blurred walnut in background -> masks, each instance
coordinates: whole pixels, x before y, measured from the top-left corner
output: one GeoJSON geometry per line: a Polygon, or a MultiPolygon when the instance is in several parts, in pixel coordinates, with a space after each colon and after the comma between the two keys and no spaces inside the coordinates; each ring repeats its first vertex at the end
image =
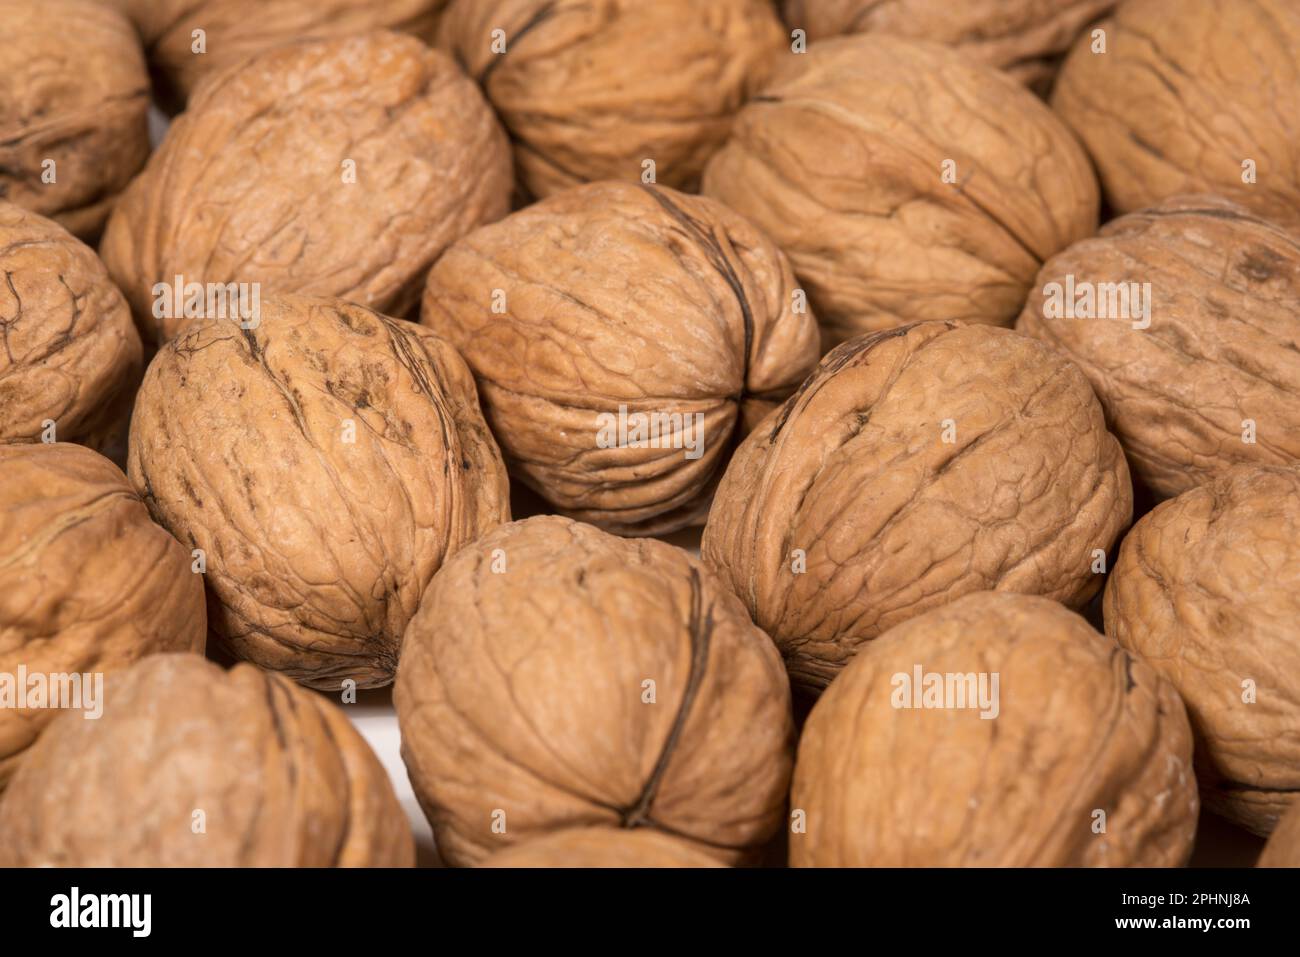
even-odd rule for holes
{"type": "Polygon", "coordinates": [[[0,200],[0,331],[3,335],[3,349],[0,353],[0,443],[42,441],[47,435],[56,440],[81,442],[101,450],[125,437],[130,401],[140,376],[142,347],[127,305],[95,253],[53,221],[0,200]]]}
{"type": "Polygon", "coordinates": [[[266,51],[210,78],[197,93],[121,201],[100,247],[109,271],[124,292],[145,338],[167,341],[189,322],[178,310],[159,310],[156,283],[260,283],[261,295],[298,292],[342,298],[398,316],[415,307],[428,268],[446,246],[475,227],[507,213],[511,184],[509,148],[504,134],[477,87],[446,57],[409,36],[379,32],[349,38],[300,42],[266,51]]]}
{"type": "Polygon", "coordinates": [[[312,38],[340,37],[384,28],[413,34],[431,41],[439,13],[447,0],[110,0],[127,12],[140,31],[151,66],[159,78],[166,104],[181,109],[201,79],[241,59],[283,43],[312,38]]]}
{"type": "Polygon", "coordinates": [[[1088,24],[1112,10],[1118,0],[891,0],[781,0],[786,25],[806,30],[810,41],[851,33],[875,32],[951,45],[977,61],[1005,70],[1024,83],[1040,91],[1050,86],[1060,59],[1088,24]]]}
{"type": "Polygon", "coordinates": [[[702,191],[747,216],[789,255],[822,326],[827,347],[858,334],[921,320],[961,320],[1011,325],[1043,261],[1062,248],[1096,232],[1099,191],[1088,159],[1070,132],[1042,101],[1004,74],[940,46],[869,34],[815,43],[807,54],[789,57],[773,80],[738,114],[731,137],[707,165],[702,191]]]}
{"type": "Polygon", "coordinates": [[[657,183],[694,190],[706,160],[726,136],[735,112],[788,47],[785,35],[770,0],[452,0],[441,19],[438,40],[482,86],[513,137],[518,177],[524,191],[540,198],[582,182],[604,179],[641,181],[647,159],[654,162],[657,183]]]}
{"type": "Polygon", "coordinates": [[[149,82],[139,42],[125,17],[100,0],[0,0],[0,198],[50,217],[82,239],[97,237],[119,193],[144,163],[149,151],[147,120],[149,82]]]}
{"type": "Polygon", "coordinates": [[[1106,52],[1095,52],[1091,38],[1082,37],[1062,68],[1051,104],[1084,143],[1096,163],[1109,204],[1120,214],[1145,208],[1179,193],[1218,193],[1286,226],[1300,227],[1300,5],[1293,0],[1127,0],[1100,27],[1106,34],[1106,52]]]}
{"type": "Polygon", "coordinates": [[[285,678],[242,664],[227,672],[197,656],[153,655],[121,675],[110,676],[108,699],[101,718],[87,722],[79,713],[62,714],[46,731],[0,803],[0,867],[264,867],[411,866],[415,860],[412,833],[382,766],[340,708],[324,698],[296,687],[285,678]]]}

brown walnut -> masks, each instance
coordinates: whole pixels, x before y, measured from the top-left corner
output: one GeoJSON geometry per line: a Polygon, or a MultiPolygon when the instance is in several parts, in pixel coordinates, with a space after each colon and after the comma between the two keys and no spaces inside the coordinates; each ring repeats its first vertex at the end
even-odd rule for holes
{"type": "Polygon", "coordinates": [[[1105,631],[1172,681],[1185,701],[1197,738],[1198,776],[1205,806],[1260,834],[1267,834],[1300,793],[1300,468],[1237,467],[1161,505],[1141,519],[1125,539],[1104,595],[1105,631]]]}
{"type": "Polygon", "coordinates": [[[181,107],[201,79],[247,57],[285,43],[310,38],[339,37],[382,29],[407,32],[431,41],[443,0],[242,0],[112,0],[127,12],[139,29],[168,105],[181,107]],[[203,52],[196,52],[195,31],[202,31],[203,52]]]}
{"type": "Polygon", "coordinates": [[[1042,263],[1057,251],[1096,232],[1098,187],[1084,151],[1044,103],[1007,76],[942,47],[866,33],[814,44],[805,55],[795,56],[737,116],[731,137],[706,168],[702,190],[742,213],[771,236],[790,257],[824,329],[828,346],[860,333],[893,327],[910,321],[959,319],[1011,326],[1042,263]]]}
{"type": "Polygon", "coordinates": [[[1181,197],[1110,222],[1097,237],[1075,244],[1046,263],[1016,328],[1061,348],[1082,368],[1096,392],[1138,478],[1160,495],[1177,495],[1235,464],[1300,464],[1300,254],[1300,239],[1231,203],[1211,197],[1181,197]]]}
{"type": "Polygon", "coordinates": [[[506,137],[476,87],[445,57],[408,36],[379,32],[362,36],[296,43],[269,50],[214,75],[195,95],[117,207],[100,248],[110,273],[124,292],[145,337],[165,342],[192,320],[176,296],[169,310],[157,284],[257,283],[261,294],[290,293],[336,296],[397,316],[415,306],[429,266],[448,244],[480,224],[504,216],[509,204],[510,162],[506,137]]]}
{"type": "Polygon", "coordinates": [[[813,708],[800,742],[792,794],[792,813],[806,815],[806,832],[790,835],[793,866],[1180,866],[1190,855],[1199,811],[1188,718],[1171,683],[1093,630],[1081,617],[1044,598],[985,591],[911,619],[863,649],[813,708]]]}
{"type": "Polygon", "coordinates": [[[149,80],[139,43],[126,17],[99,0],[0,0],[0,175],[0,198],[45,215],[84,239],[97,237],[118,195],[145,162],[149,152],[147,120],[149,80]]]}
{"type": "Polygon", "coordinates": [[[421,320],[459,347],[478,379],[486,414],[514,474],[565,514],[625,534],[667,532],[701,518],[736,439],[796,388],[817,362],[817,323],[797,295],[789,262],[770,239],[721,204],[661,187],[606,182],[568,190],[475,232],[449,249],[429,275],[421,320]]]}
{"type": "Polygon", "coordinates": [[[751,857],[781,825],[789,779],[793,733],[789,688],[776,649],[717,578],[683,550],[652,539],[622,539],[560,517],[544,515],[498,528],[452,558],[436,577],[406,635],[395,694],[404,759],[418,799],[430,820],[441,856],[452,865],[476,864],[491,853],[565,828],[596,826],[663,831],[726,863],[751,857]]]}
{"type": "MultiPolygon", "coordinates": [[[[27,707],[17,707],[20,669],[48,688],[61,676],[107,674],[106,683],[135,660],[158,651],[203,651],[206,623],[201,577],[193,573],[189,552],[149,519],[148,512],[119,469],[101,455],[76,444],[0,445],[0,675],[15,697],[0,707],[0,789],[13,774],[35,739],[59,712],[23,694],[27,707]]],[[[87,721],[77,710],[74,721],[87,721]]]]}
{"type": "Polygon", "coordinates": [[[1270,837],[1258,862],[1259,867],[1279,867],[1300,868],[1300,802],[1296,802],[1282,818],[1270,837]]]}
{"type": "Polygon", "coordinates": [[[1300,227],[1300,6],[1292,0],[1127,0],[1099,27],[1106,35],[1106,52],[1095,52],[1092,37],[1083,36],[1063,65],[1052,99],[1053,107],[1083,141],[1096,164],[1108,202],[1118,214],[1144,209],[1172,195],[1208,192],[1223,195],[1289,227],[1300,227]]]}
{"type": "Polygon", "coordinates": [[[1011,331],[979,324],[921,323],[852,340],[832,351],[792,398],[745,439],[720,483],[704,532],[702,554],[744,601],[756,623],[778,642],[795,685],[814,691],[822,690],[864,643],[910,617],[974,591],[995,590],[1040,594],[1078,608],[1100,589],[1103,559],[1131,518],[1132,489],[1120,445],[1105,427],[1100,407],[1083,375],[1061,352],[1011,331]]]}
{"type": "Polygon", "coordinates": [[[338,706],[279,677],[242,664],[227,672],[195,655],[153,655],[108,682],[108,702],[99,721],[67,713],[45,732],[0,802],[0,866],[169,867],[412,866],[415,857],[411,830],[381,765],[338,706]]]}
{"type": "Polygon", "coordinates": [[[584,182],[606,179],[640,181],[652,160],[657,181],[673,188],[694,189],[707,159],[726,137],[733,115],[785,49],[786,38],[769,0],[539,0],[451,0],[440,22],[438,40],[482,86],[512,135],[519,182],[524,191],[540,198],[584,182]]]}
{"type": "Polygon", "coordinates": [[[452,347],[418,325],[385,317],[344,301],[289,296],[265,300],[255,329],[222,319],[198,323],[163,347],[150,365],[138,396],[130,436],[129,475],[156,519],[187,546],[204,551],[212,632],[235,654],[317,688],[337,690],[346,678],[363,688],[391,683],[403,632],[430,578],[446,557],[509,515],[504,465],[480,415],[471,374],[452,347]]]}
{"type": "Polygon", "coordinates": [[[594,827],[562,830],[494,853],[479,866],[498,868],[715,868],[725,865],[684,840],[657,831],[644,828],[633,830],[594,827]]]}
{"type": "Polygon", "coordinates": [[[874,0],[782,0],[785,22],[792,28],[803,28],[811,41],[851,33],[873,32],[941,43],[955,47],[974,60],[1007,71],[1024,83],[1038,89],[1049,87],[1062,57],[1088,24],[1111,11],[1118,0],[898,0],[889,4],[874,0]]]}
{"type": "Polygon", "coordinates": [[[0,200],[0,332],[4,338],[0,358],[0,443],[39,441],[51,433],[58,440],[77,441],[100,449],[108,445],[124,430],[130,401],[141,372],[142,346],[123,297],[94,253],[55,222],[0,200]]]}

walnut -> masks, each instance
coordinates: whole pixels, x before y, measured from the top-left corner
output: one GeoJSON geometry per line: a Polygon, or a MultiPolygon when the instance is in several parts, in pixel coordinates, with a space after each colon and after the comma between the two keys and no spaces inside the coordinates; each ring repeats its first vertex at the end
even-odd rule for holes
{"type": "Polygon", "coordinates": [[[794,685],[815,692],[824,687],[863,644],[910,617],[974,591],[995,590],[1040,594],[1079,608],[1100,589],[1106,554],[1131,519],[1132,487],[1119,443],[1105,428],[1101,409],[1082,373],[1060,353],[1033,339],[996,327],[950,323],[917,323],[849,341],[828,354],[798,392],[744,440],[720,484],[704,532],[702,554],[742,598],[754,619],[781,646],[794,685]]]}
{"type": "Polygon", "coordinates": [[[492,854],[479,866],[499,868],[716,868],[725,865],[684,840],[647,828],[628,830],[609,827],[593,827],[562,830],[492,854]]]}
{"type": "Polygon", "coordinates": [[[1292,228],[1300,225],[1300,7],[1292,0],[1127,0],[1099,28],[1105,32],[1106,52],[1096,52],[1092,37],[1082,37],[1062,67],[1051,103],[1084,143],[1096,163],[1108,202],[1118,214],[1141,210],[1175,194],[1209,192],[1224,196],[1292,228]]]}
{"type": "Polygon", "coordinates": [[[663,831],[726,863],[750,858],[781,825],[790,772],[793,730],[788,682],[775,649],[716,578],[683,550],[656,540],[619,538],[560,517],[542,516],[500,527],[454,556],[438,573],[407,632],[394,698],[402,733],[402,752],[417,797],[430,820],[441,856],[452,865],[476,864],[495,851],[530,841],[563,828],[598,826],[663,831]]]}
{"type": "Polygon", "coordinates": [[[583,182],[605,179],[640,181],[652,162],[656,181],[671,187],[694,190],[706,160],[727,135],[732,116],[785,49],[787,40],[769,0],[595,0],[451,0],[440,22],[438,45],[450,52],[482,86],[514,138],[517,172],[524,191],[540,198],[583,182]]]}
{"type": "Polygon", "coordinates": [[[40,733],[63,708],[79,708],[71,717],[78,723],[104,704],[101,685],[140,657],[159,651],[203,651],[206,623],[201,578],[192,572],[189,552],[154,523],[122,473],[111,462],[85,447],[65,443],[20,445],[0,445],[0,651],[0,789],[13,774],[40,733]]]}
{"type": "Polygon", "coordinates": [[[309,38],[339,37],[381,29],[409,32],[431,41],[443,0],[275,0],[269,4],[266,0],[112,0],[127,11],[140,30],[169,106],[181,106],[201,79],[247,57],[284,43],[309,38]]]}
{"type": "Polygon", "coordinates": [[[231,653],[320,689],[337,689],[349,678],[362,688],[391,683],[403,632],[433,574],[446,557],[509,515],[504,467],[479,412],[471,375],[452,347],[418,325],[394,320],[342,301],[289,296],[263,301],[259,322],[252,329],[224,319],[200,322],[164,346],[150,365],[138,396],[130,436],[129,475],[157,521],[205,558],[211,629],[231,653]]]}
{"type": "Polygon", "coordinates": [[[1297,238],[1229,202],[1209,197],[1183,197],[1111,222],[1097,237],[1076,244],[1046,263],[1016,328],[1065,350],[1087,375],[1138,477],[1160,495],[1177,495],[1236,463],[1300,464],[1300,248],[1297,238]]]}
{"type": "Polygon", "coordinates": [[[193,318],[160,294],[190,284],[247,284],[248,294],[292,293],[337,296],[397,316],[416,305],[428,267],[447,245],[479,224],[501,217],[508,209],[511,174],[507,140],[478,91],[450,60],[410,37],[381,32],[355,37],[297,43],[272,49],[217,74],[202,86],[114,211],[101,250],[111,275],[123,290],[145,337],[165,342],[193,318]]]}
{"type": "Polygon", "coordinates": [[[1282,818],[1273,832],[1258,862],[1259,867],[1281,867],[1300,868],[1300,802],[1295,802],[1291,808],[1282,818]]]}
{"type": "Polygon", "coordinates": [[[789,263],[777,247],[751,224],[714,201],[659,187],[608,182],[583,186],[552,197],[468,236],[448,250],[430,273],[421,320],[458,346],[477,376],[486,414],[515,475],[563,513],[628,535],[670,531],[702,518],[735,439],[789,394],[817,364],[818,334],[815,320],[799,299],[789,263]]]}
{"type": "Polygon", "coordinates": [[[149,152],[147,120],[149,80],[139,43],[126,17],[98,0],[0,0],[0,20],[5,30],[0,49],[0,198],[50,217],[81,238],[97,237],[118,195],[145,162],[149,152]]]}
{"type": "Polygon", "coordinates": [[[94,253],[55,222],[0,200],[0,326],[4,347],[0,355],[0,443],[38,441],[47,438],[76,441],[101,449],[111,444],[124,427],[132,394],[141,374],[142,348],[125,301],[94,253]]]}
{"type": "Polygon", "coordinates": [[[851,33],[875,32],[954,46],[974,60],[1003,69],[1033,88],[1046,89],[1055,75],[1060,60],[1087,25],[1112,10],[1118,0],[967,0],[955,4],[949,0],[899,0],[890,4],[873,0],[783,0],[783,13],[788,26],[804,29],[811,40],[851,33]]]}
{"type": "Polygon", "coordinates": [[[154,655],[110,679],[109,703],[99,721],[68,713],[54,722],[35,746],[0,803],[0,866],[163,867],[412,866],[415,842],[381,764],[339,708],[275,675],[242,664],[227,672],[195,655],[154,655]]]}
{"type": "Polygon", "coordinates": [[[1192,847],[1199,807],[1192,765],[1192,737],[1185,710],[1170,682],[1099,635],[1079,616],[1041,597],[986,592],[973,594],[900,625],[862,650],[813,708],[800,742],[792,793],[792,815],[804,817],[806,832],[791,834],[791,864],[801,866],[1175,866],[1185,864],[1192,847]]]}
{"type": "Polygon", "coordinates": [[[1066,128],[1040,100],[1007,76],[945,48],[870,33],[815,43],[804,56],[795,56],[737,116],[731,137],[706,168],[702,190],[752,219],[788,253],[824,328],[827,344],[912,321],[959,319],[1011,326],[1042,263],[1057,251],[1096,232],[1099,192],[1088,159],[1066,128]]]}
{"type": "Polygon", "coordinates": [[[1126,536],[1105,592],[1104,609],[1106,632],[1175,684],[1187,706],[1197,738],[1198,776],[1205,806],[1260,834],[1267,834],[1300,791],[1300,567],[1300,468],[1238,467],[1153,509],[1126,536]]]}

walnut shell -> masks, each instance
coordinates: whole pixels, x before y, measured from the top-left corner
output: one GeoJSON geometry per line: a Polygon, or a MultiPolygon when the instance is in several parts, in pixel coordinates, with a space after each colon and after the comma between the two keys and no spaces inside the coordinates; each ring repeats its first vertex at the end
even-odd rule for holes
{"type": "Polygon", "coordinates": [[[162,348],[144,376],[131,427],[129,473],[155,518],[188,546],[204,550],[211,629],[233,654],[322,689],[337,689],[346,678],[365,688],[391,683],[403,632],[433,574],[448,555],[510,515],[504,466],[478,409],[472,376],[452,347],[426,330],[339,300],[288,296],[264,301],[257,328],[243,329],[233,321],[211,320],[195,325],[162,348]]]}
{"type": "Polygon", "coordinates": [[[867,33],[819,43],[787,65],[737,117],[732,136],[706,167],[703,191],[738,210],[771,235],[792,260],[830,344],[911,321],[959,319],[1011,326],[1043,261],[1067,245],[1096,232],[1099,201],[1096,182],[1085,154],[1065,127],[1040,100],[1009,77],[942,47],[867,33]]]}
{"type": "Polygon", "coordinates": [[[443,859],[454,865],[475,864],[494,851],[569,827],[601,826],[663,830],[728,863],[752,855],[781,825],[791,766],[793,735],[789,687],[776,650],[717,579],[683,550],[655,540],[618,538],[560,517],[544,516],[502,526],[450,559],[435,579],[406,635],[394,698],[402,733],[402,753],[417,797],[429,818],[443,859]]]}
{"type": "Polygon", "coordinates": [[[1281,867],[1300,868],[1300,802],[1296,802],[1281,819],[1270,837],[1258,862],[1258,867],[1281,867]]]}
{"type": "Polygon", "coordinates": [[[584,182],[606,179],[640,181],[648,159],[654,162],[657,182],[674,188],[695,189],[707,158],[725,139],[733,116],[788,43],[769,0],[653,0],[451,0],[440,21],[437,44],[450,52],[482,86],[514,139],[516,168],[522,190],[540,198],[584,182]]]}
{"type": "Polygon", "coordinates": [[[684,840],[647,828],[628,830],[609,827],[565,829],[492,854],[479,866],[495,868],[717,868],[725,865],[684,840]]]}
{"type": "MultiPolygon", "coordinates": [[[[10,691],[17,696],[20,669],[52,686],[55,675],[113,674],[141,657],[160,651],[203,651],[207,624],[201,579],[192,573],[189,553],[153,521],[124,476],[110,461],[81,445],[40,444],[0,446],[0,645],[0,674],[14,682],[10,691]]],[[[10,778],[39,734],[60,712],[47,707],[17,707],[17,699],[0,705],[0,789],[10,778]]],[[[84,696],[81,701],[93,710],[95,703],[84,696]]],[[[73,719],[83,722],[81,711],[73,719]]]]}
{"type": "Polygon", "coordinates": [[[415,841],[381,764],[338,707],[276,675],[242,664],[227,672],[195,655],[154,655],[109,680],[108,704],[98,721],[65,714],[45,732],[0,802],[0,866],[161,867],[412,866],[415,841]]]}
{"type": "Polygon", "coordinates": [[[1084,371],[1105,408],[1107,420],[1124,447],[1136,476],[1161,495],[1177,495],[1237,463],[1300,465],[1300,240],[1227,201],[1208,197],[1182,197],[1111,222],[1094,238],[1076,244],[1046,263],[1016,328],[1062,348],[1084,371]],[[1075,318],[1081,312],[1098,318],[1075,318]]]}
{"type": "Polygon", "coordinates": [[[119,12],[97,0],[0,0],[0,21],[5,27],[0,49],[0,198],[50,217],[75,234],[88,239],[97,236],[119,194],[145,162],[149,152],[148,124],[149,80],[140,46],[129,21],[119,12]]]}
{"type": "Polygon", "coordinates": [[[1095,632],[1081,617],[1044,598],[990,592],[973,594],[904,623],[863,649],[814,707],[800,741],[792,794],[792,815],[806,814],[806,833],[791,834],[791,864],[804,866],[1179,866],[1191,853],[1199,809],[1192,763],[1192,735],[1183,706],[1169,681],[1095,632]],[[932,690],[933,676],[942,676],[946,686],[932,690]]]}
{"type": "Polygon", "coordinates": [[[384,28],[413,34],[432,41],[438,14],[446,0],[275,0],[269,3],[265,0],[113,0],[118,6],[123,7],[140,29],[151,63],[172,106],[183,104],[203,78],[249,56],[285,43],[310,38],[340,37],[384,28]],[[195,53],[195,30],[203,30],[203,53],[195,53]]]}
{"type": "Polygon", "coordinates": [[[1059,60],[1088,24],[1111,11],[1118,0],[964,0],[959,4],[948,0],[897,0],[891,4],[874,0],[782,0],[785,21],[791,28],[802,28],[812,40],[852,33],[876,32],[914,39],[932,41],[955,47],[974,60],[1007,71],[1023,83],[1040,89],[1048,86],[1055,75],[1059,60]]]}
{"type": "Polygon", "coordinates": [[[123,297],[94,253],[55,222],[0,200],[0,322],[5,348],[0,357],[0,443],[41,441],[51,421],[56,439],[81,442],[100,449],[109,444],[128,413],[130,401],[141,374],[142,346],[123,297]]]}
{"type": "Polygon", "coordinates": [[[1094,158],[1109,205],[1119,214],[1141,210],[1175,194],[1209,192],[1225,196],[1290,227],[1300,226],[1300,7],[1292,0],[1128,0],[1100,27],[1106,34],[1106,53],[1094,53],[1092,37],[1082,37],[1063,66],[1051,101],[1057,113],[1073,128],[1094,158]]]}
{"type": "Polygon", "coordinates": [[[755,622],[778,642],[795,685],[814,692],[824,687],[862,645],[902,621],[970,592],[990,589],[1040,594],[1079,608],[1101,588],[1102,559],[1132,517],[1132,487],[1119,443],[1105,428],[1101,409],[1081,372],[1064,355],[1035,340],[982,324],[922,323],[853,340],[832,351],[793,397],[744,440],[720,484],[703,534],[702,553],[745,602],[755,622]]]}
{"type": "Polygon", "coordinates": [[[289,293],[336,296],[397,316],[415,306],[429,265],[454,239],[508,211],[511,173],[507,140],[477,88],[449,60],[410,37],[380,31],[365,36],[297,43],[270,50],[213,76],[197,93],[117,207],[100,248],[111,275],[124,292],[146,339],[166,341],[192,321],[159,299],[159,283],[259,283],[260,294],[289,293]]]}
{"type": "Polygon", "coordinates": [[[658,187],[609,182],[582,186],[550,198],[475,232],[449,249],[429,275],[421,320],[458,346],[477,376],[486,414],[515,475],[565,514],[626,534],[672,531],[701,518],[736,438],[793,391],[818,362],[817,322],[796,299],[791,265],[770,239],[720,203],[658,187]],[[636,416],[674,425],[650,428],[638,439],[636,416]]]}
{"type": "Polygon", "coordinates": [[[1267,834],[1300,792],[1300,468],[1239,467],[1156,507],[1138,522],[1124,541],[1104,596],[1105,631],[1176,685],[1187,706],[1197,738],[1198,773],[1206,806],[1259,834],[1267,834]]]}

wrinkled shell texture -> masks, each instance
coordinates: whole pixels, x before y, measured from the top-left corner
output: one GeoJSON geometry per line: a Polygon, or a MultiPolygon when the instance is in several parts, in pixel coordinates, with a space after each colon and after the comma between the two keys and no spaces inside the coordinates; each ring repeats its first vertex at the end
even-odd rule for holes
{"type": "Polygon", "coordinates": [[[1293,228],[1300,225],[1300,6],[1292,0],[1127,0],[1101,27],[1107,34],[1107,53],[1093,54],[1090,37],[1082,37],[1063,66],[1053,96],[1053,106],[1084,142],[1097,165],[1108,201],[1118,214],[1136,211],[1175,194],[1209,192],[1225,196],[1293,228]],[[1247,160],[1256,164],[1256,183],[1242,182],[1247,160]]]}
{"type": "Polygon", "coordinates": [[[246,57],[281,44],[302,39],[334,37],[385,29],[411,33],[432,40],[438,13],[446,0],[223,0],[116,0],[130,15],[139,28],[156,70],[165,78],[168,94],[182,101],[193,92],[200,79],[246,57]],[[194,53],[194,30],[204,31],[205,53],[194,53]]]}
{"type": "Polygon", "coordinates": [[[1300,802],[1296,802],[1281,820],[1273,832],[1257,864],[1262,867],[1279,867],[1300,868],[1300,802]]]}
{"type": "Polygon", "coordinates": [[[478,863],[490,853],[569,827],[607,826],[658,830],[691,842],[724,863],[749,858],[781,825],[790,772],[793,734],[789,689],[777,652],[715,576],[683,551],[656,540],[618,538],[567,519],[547,515],[501,527],[460,552],[440,571],[407,633],[395,694],[406,767],[444,859],[454,865],[478,863]]]}
{"type": "MultiPolygon", "coordinates": [[[[151,521],[144,506],[116,465],[94,452],[73,444],[0,445],[0,608],[0,673],[16,676],[21,665],[29,675],[107,673],[106,684],[112,683],[114,673],[141,657],[161,651],[203,651],[206,626],[202,579],[191,571],[189,553],[151,521]]],[[[20,764],[26,750],[59,711],[31,707],[0,709],[0,789],[20,764]]],[[[77,722],[94,724],[77,712],[73,716],[77,722]]]]}
{"type": "Polygon", "coordinates": [[[129,473],[156,520],[186,545],[205,551],[211,628],[235,655],[317,687],[337,690],[346,678],[365,688],[391,682],[402,634],[434,572],[448,555],[509,515],[504,466],[478,409],[471,373],[449,345],[415,324],[392,320],[344,301],[286,297],[263,302],[260,325],[247,331],[232,321],[212,320],[195,326],[165,346],[151,364],[137,399],[131,431],[129,473]]]}
{"type": "Polygon", "coordinates": [[[1099,195],[1090,163],[1072,135],[1040,100],[1007,76],[942,47],[868,34],[815,43],[805,55],[791,57],[782,71],[738,114],[731,137],[706,168],[702,190],[752,219],[789,255],[831,345],[865,331],[876,331],[912,321],[957,319],[1007,325],[1013,322],[1042,263],[1057,251],[1096,232],[1099,195]]]}
{"type": "Polygon", "coordinates": [[[1258,833],[1266,835],[1300,791],[1300,469],[1275,467],[1240,467],[1161,505],[1139,521],[1124,541],[1105,593],[1104,614],[1107,633],[1170,679],[1185,700],[1198,740],[1198,772],[1207,806],[1258,833]],[[1247,702],[1249,680],[1255,700],[1247,702]]]}
{"type": "Polygon", "coordinates": [[[796,388],[818,362],[818,331],[809,311],[794,312],[794,279],[788,260],[761,232],[720,204],[660,187],[601,182],[564,192],[470,235],[447,251],[429,275],[421,321],[457,345],[476,374],[486,414],[515,475],[568,515],[623,533],[669,532],[702,517],[735,440],[796,388]],[[630,416],[676,415],[682,427],[655,440],[622,442],[601,425],[616,421],[622,406],[630,416]],[[505,313],[492,309],[497,295],[504,295],[505,313]]]}
{"type": "Polygon", "coordinates": [[[954,46],[973,59],[1005,70],[1024,82],[1036,85],[1050,79],[1055,71],[1053,62],[1065,52],[1088,24],[1113,10],[1117,0],[961,0],[896,0],[884,4],[878,0],[783,0],[783,13],[789,27],[805,29],[811,40],[851,33],[877,32],[954,46]]]}
{"type": "Polygon", "coordinates": [[[415,860],[412,833],[381,765],[339,707],[276,676],[242,664],[228,672],[194,655],[155,655],[105,682],[110,703],[99,720],[87,721],[77,714],[65,714],[44,733],[0,803],[0,866],[167,867],[411,866],[415,860]],[[196,812],[202,812],[203,831],[195,832],[196,812]]]}
{"type": "Polygon", "coordinates": [[[1047,262],[1016,329],[1042,339],[1067,352],[1089,378],[1138,478],[1161,495],[1177,495],[1237,463],[1300,464],[1300,239],[1228,202],[1210,197],[1185,197],[1112,221],[1097,237],[1077,244],[1047,262]],[[1097,291],[1106,283],[1150,284],[1150,328],[1143,318],[1068,318],[1044,315],[1048,283],[1066,288],[1068,277],[1097,291]],[[1249,421],[1255,423],[1254,442],[1243,441],[1249,421]]]}
{"type": "Polygon", "coordinates": [[[604,179],[640,180],[645,160],[654,160],[657,183],[693,190],[706,161],[726,137],[733,115],[784,51],[788,41],[769,0],[535,0],[452,0],[441,18],[438,42],[480,83],[513,136],[519,182],[524,191],[540,198],[579,183],[604,179]],[[505,53],[493,52],[495,30],[504,30],[505,53]]]}
{"type": "Polygon", "coordinates": [[[755,620],[780,646],[795,685],[822,690],[863,643],[908,618],[973,591],[1000,590],[1043,595],[1079,608],[1102,586],[1093,570],[1094,550],[1108,551],[1131,519],[1132,489],[1123,455],[1084,376],[1061,353],[1010,331],[976,324],[923,323],[853,340],[832,351],[792,398],[743,442],[719,487],[703,534],[702,557],[728,580],[755,620]]]}
{"type": "Polygon", "coordinates": [[[381,32],[358,37],[298,43],[270,50],[222,72],[203,85],[121,201],[107,229],[101,252],[112,276],[125,293],[145,337],[165,342],[187,324],[179,310],[165,318],[156,317],[154,286],[182,276],[187,283],[261,283],[261,292],[338,296],[396,316],[415,306],[427,269],[446,246],[481,223],[499,218],[508,211],[511,173],[507,139],[480,93],[449,59],[409,37],[381,32]],[[344,181],[354,168],[355,182],[344,181]]]}
{"type": "Polygon", "coordinates": [[[142,348],[127,305],[94,253],[55,222],[0,200],[0,333],[4,346],[0,358],[0,443],[40,441],[47,421],[54,422],[56,438],[99,446],[105,444],[126,413],[130,395],[140,376],[142,348]]]}
{"type": "Polygon", "coordinates": [[[800,741],[791,806],[806,813],[807,833],[791,835],[792,866],[1180,866],[1191,852],[1199,808],[1192,764],[1192,734],[1173,685],[1091,629],[1082,618],[1043,598],[982,592],[902,624],[863,651],[814,707],[800,741]],[[898,675],[912,676],[919,664],[925,673],[999,676],[997,717],[985,719],[978,708],[898,707],[898,675]],[[1105,832],[1094,833],[1098,810],[1105,813],[1105,832]]]}
{"type": "Polygon", "coordinates": [[[0,23],[5,28],[0,45],[0,198],[48,216],[82,238],[96,237],[119,194],[144,163],[149,151],[147,120],[149,80],[139,42],[126,17],[98,0],[0,0],[0,23]],[[43,180],[52,171],[54,182],[43,180]]]}
{"type": "Polygon", "coordinates": [[[577,828],[566,830],[497,852],[479,866],[498,868],[715,868],[725,866],[686,841],[650,829],[623,830],[612,828],[577,828]]]}

